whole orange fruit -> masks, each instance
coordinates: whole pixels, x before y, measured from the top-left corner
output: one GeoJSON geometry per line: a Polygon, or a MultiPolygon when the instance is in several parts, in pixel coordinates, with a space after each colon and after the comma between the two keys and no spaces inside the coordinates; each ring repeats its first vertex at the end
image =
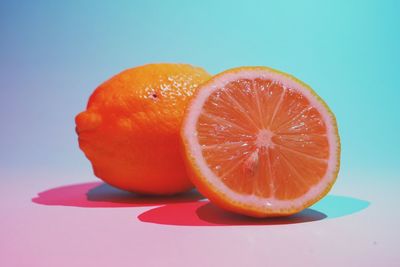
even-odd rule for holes
{"type": "Polygon", "coordinates": [[[185,109],[198,85],[209,79],[210,75],[202,68],[184,64],[149,64],[123,71],[102,84],[93,93],[89,99],[86,110],[78,114],[75,119],[79,145],[92,164],[95,175],[113,186],[136,193],[165,195],[183,192],[193,187],[186,173],[183,160],[180,151],[179,133],[185,109]]]}

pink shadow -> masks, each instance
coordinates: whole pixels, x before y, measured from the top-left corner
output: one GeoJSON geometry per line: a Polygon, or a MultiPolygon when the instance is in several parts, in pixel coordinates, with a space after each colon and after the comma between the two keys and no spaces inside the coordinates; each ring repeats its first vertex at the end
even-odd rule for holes
{"type": "Polygon", "coordinates": [[[74,207],[97,208],[126,207],[158,206],[173,203],[191,202],[199,200],[203,198],[195,189],[189,192],[166,197],[154,196],[144,196],[117,189],[109,185],[102,182],[90,182],[86,183],[69,185],[53,188],[47,190],[39,193],[37,197],[32,198],[32,202],[43,205],[56,206],[69,206],[74,207]]]}
{"type": "Polygon", "coordinates": [[[321,220],[327,217],[325,214],[311,209],[307,209],[297,214],[285,217],[261,219],[239,215],[225,211],[219,208],[207,201],[200,201],[194,202],[172,204],[168,204],[164,206],[151,209],[139,215],[138,219],[143,222],[168,225],[189,226],[235,226],[264,225],[271,225],[292,224],[303,223],[321,220]]]}

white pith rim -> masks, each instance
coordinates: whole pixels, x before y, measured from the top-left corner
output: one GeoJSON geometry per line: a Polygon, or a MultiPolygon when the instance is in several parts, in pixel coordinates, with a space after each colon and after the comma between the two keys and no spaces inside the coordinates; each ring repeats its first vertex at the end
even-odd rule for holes
{"type": "Polygon", "coordinates": [[[254,69],[252,70],[242,70],[230,73],[226,73],[216,77],[201,88],[194,100],[192,102],[183,127],[183,133],[188,143],[188,149],[193,161],[202,174],[208,180],[202,182],[209,184],[228,198],[233,205],[247,206],[257,210],[271,210],[275,212],[302,208],[307,203],[311,204],[320,197],[323,192],[332,185],[336,178],[339,163],[338,150],[339,142],[335,126],[336,124],[331,114],[324,105],[323,102],[306,87],[297,81],[284,74],[265,69],[254,69]],[[203,106],[209,96],[215,91],[223,87],[233,81],[241,79],[257,79],[255,78],[277,81],[287,88],[291,88],[298,91],[302,94],[309,100],[310,104],[318,110],[322,116],[327,126],[327,134],[329,145],[330,157],[327,162],[328,166],[325,176],[305,194],[298,198],[293,200],[281,200],[274,198],[265,198],[254,195],[247,195],[239,194],[227,187],[213,172],[208,166],[202,154],[202,150],[198,141],[196,127],[197,121],[202,111],[203,106]]]}

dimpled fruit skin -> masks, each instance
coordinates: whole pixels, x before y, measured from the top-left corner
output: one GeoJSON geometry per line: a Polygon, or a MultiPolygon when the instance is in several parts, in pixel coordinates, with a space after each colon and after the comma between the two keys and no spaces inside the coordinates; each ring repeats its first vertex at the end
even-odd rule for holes
{"type": "Polygon", "coordinates": [[[185,191],[193,187],[186,173],[180,150],[179,133],[185,109],[198,85],[209,79],[210,75],[204,69],[184,64],[149,64],[124,71],[100,85],[93,93],[89,99],[86,111],[79,113],[75,119],[79,145],[92,164],[95,175],[113,186],[136,193],[166,195],[185,191]]]}

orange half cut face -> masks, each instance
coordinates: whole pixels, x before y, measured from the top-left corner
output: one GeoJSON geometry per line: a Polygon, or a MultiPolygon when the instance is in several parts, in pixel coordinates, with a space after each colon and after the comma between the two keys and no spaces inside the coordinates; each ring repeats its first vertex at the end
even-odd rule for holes
{"type": "Polygon", "coordinates": [[[325,103],[310,87],[291,76],[265,67],[244,67],[226,71],[216,76],[201,86],[188,107],[181,132],[186,158],[187,166],[193,181],[203,194],[218,205],[229,210],[253,216],[262,217],[286,215],[298,212],[311,205],[328,193],[336,178],[339,170],[340,144],[336,121],[333,114],[325,103]]]}

